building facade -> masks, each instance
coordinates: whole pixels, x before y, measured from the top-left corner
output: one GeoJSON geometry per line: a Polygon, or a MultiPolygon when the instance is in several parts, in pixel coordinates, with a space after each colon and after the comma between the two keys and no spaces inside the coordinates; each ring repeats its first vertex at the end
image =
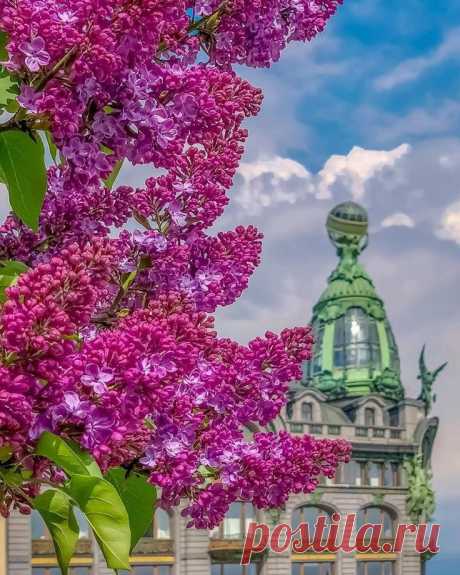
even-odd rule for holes
{"type": "MultiPolygon", "coordinates": [[[[309,433],[316,437],[347,438],[353,447],[352,462],[341,467],[333,480],[325,479],[312,495],[293,495],[284,508],[267,512],[256,511],[247,503],[234,503],[223,524],[211,532],[187,529],[179,508],[170,513],[158,509],[151,528],[135,549],[131,560],[134,575],[423,575],[426,558],[415,552],[413,536],[408,536],[403,553],[294,553],[288,550],[278,555],[270,551],[258,556],[248,567],[239,566],[247,523],[256,520],[270,524],[289,523],[294,529],[301,521],[313,525],[318,516],[324,516],[329,523],[333,514],[356,514],[357,524],[376,523],[384,525],[383,537],[390,541],[398,524],[429,520],[434,508],[434,498],[431,486],[431,454],[439,420],[429,416],[433,397],[432,387],[440,369],[433,372],[427,370],[423,351],[420,358],[421,395],[416,399],[407,398],[401,381],[398,348],[382,299],[378,295],[371,279],[359,261],[359,255],[367,245],[368,220],[365,210],[351,201],[333,208],[328,217],[327,229],[340,261],[328,279],[327,286],[314,308],[311,322],[316,336],[313,357],[305,366],[303,380],[292,385],[287,407],[274,426],[296,434],[309,433]]],[[[38,515],[28,517],[17,514],[0,524],[0,575],[58,575],[59,571],[49,536],[38,515]]],[[[107,570],[84,520],[80,517],[80,541],[72,564],[71,575],[108,575],[112,571],[107,570]]]]}

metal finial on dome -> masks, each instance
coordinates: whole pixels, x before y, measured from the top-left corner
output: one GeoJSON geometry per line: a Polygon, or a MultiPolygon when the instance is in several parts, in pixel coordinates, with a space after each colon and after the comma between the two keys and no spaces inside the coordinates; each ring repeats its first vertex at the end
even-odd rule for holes
{"type": "Polygon", "coordinates": [[[329,212],[326,225],[330,240],[338,249],[343,247],[353,245],[357,247],[358,251],[362,251],[367,245],[368,225],[368,216],[366,210],[356,202],[348,201],[337,205],[329,212]]]}

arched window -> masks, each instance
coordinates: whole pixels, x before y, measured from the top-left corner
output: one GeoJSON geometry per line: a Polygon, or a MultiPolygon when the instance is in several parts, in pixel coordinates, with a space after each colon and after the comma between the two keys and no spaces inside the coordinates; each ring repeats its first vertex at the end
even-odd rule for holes
{"type": "MultiPolygon", "coordinates": [[[[327,538],[331,521],[332,511],[323,507],[311,505],[305,505],[294,510],[293,512],[291,526],[293,530],[297,529],[300,524],[307,524],[308,526],[309,538],[312,538],[315,532],[316,523],[320,517],[324,517],[324,522],[325,526],[322,541],[325,542],[327,538]]],[[[307,570],[305,573],[309,573],[307,570]]]]}
{"type": "Polygon", "coordinates": [[[334,366],[339,368],[348,367],[367,367],[372,366],[378,368],[381,366],[380,353],[380,346],[376,321],[372,318],[362,309],[357,307],[349,308],[346,314],[337,319],[335,323],[334,342],[334,366]]]}
{"type": "Polygon", "coordinates": [[[172,539],[171,519],[167,511],[161,508],[157,508],[154,516],[154,520],[144,536],[145,538],[162,539],[172,539]]]}
{"type": "Polygon", "coordinates": [[[313,420],[313,404],[310,402],[303,402],[301,405],[301,414],[302,420],[308,422],[312,422],[313,420]]]}
{"type": "Polygon", "coordinates": [[[359,560],[358,563],[358,568],[357,575],[395,575],[395,561],[377,561],[359,560]]]}
{"type": "MultiPolygon", "coordinates": [[[[383,525],[382,537],[386,538],[394,538],[394,523],[395,523],[393,515],[387,510],[381,507],[375,506],[369,506],[360,510],[357,516],[357,529],[358,529],[365,524],[383,525]]],[[[371,572],[369,575],[373,575],[371,572]]]]}
{"type": "Polygon", "coordinates": [[[234,502],[231,505],[222,523],[211,532],[211,538],[216,539],[243,540],[247,531],[249,524],[255,520],[256,516],[255,510],[252,504],[244,502],[234,502]]]}

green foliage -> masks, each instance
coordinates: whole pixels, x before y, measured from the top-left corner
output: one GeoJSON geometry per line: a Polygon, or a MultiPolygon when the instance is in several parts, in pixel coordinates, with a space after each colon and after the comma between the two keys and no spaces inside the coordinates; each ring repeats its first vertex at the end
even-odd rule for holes
{"type": "Polygon", "coordinates": [[[124,504],[128,514],[131,534],[131,540],[130,551],[132,551],[139,540],[145,533],[153,520],[155,506],[157,495],[155,487],[148,482],[146,477],[132,472],[128,474],[126,470],[120,467],[111,469],[107,474],[106,478],[117,490],[124,504]]]}
{"type": "Polygon", "coordinates": [[[62,491],[54,490],[48,490],[43,493],[34,499],[34,508],[39,512],[45,523],[52,537],[54,543],[59,565],[63,575],[67,575],[70,561],[74,553],[79,536],[79,527],[73,509],[72,501],[68,495],[62,491]]]}
{"type": "Polygon", "coordinates": [[[103,479],[82,475],[73,475],[66,486],[66,491],[85,515],[95,535],[106,561],[108,567],[114,569],[129,569],[129,556],[131,536],[127,511],[117,491],[111,483],[103,479]]]}
{"type": "Polygon", "coordinates": [[[16,129],[0,132],[0,178],[6,185],[8,189],[11,207],[16,214],[23,222],[34,230],[38,230],[38,222],[46,191],[47,182],[44,158],[44,148],[40,138],[33,139],[28,133],[16,129]]]}
{"type": "Polygon", "coordinates": [[[17,97],[19,91],[17,83],[7,72],[0,68],[0,109],[3,108],[7,109],[7,111],[14,111],[19,108],[19,106],[16,100],[16,95],[17,97]]]}
{"type": "Polygon", "coordinates": [[[36,454],[47,458],[64,470],[69,477],[75,474],[92,476],[102,478],[102,474],[96,462],[89,453],[85,452],[74,442],[70,440],[65,440],[58,436],[50,432],[44,432],[41,436],[36,449],[36,454]]]}
{"type": "Polygon", "coordinates": [[[115,165],[111,173],[108,178],[104,181],[105,186],[111,190],[119,174],[123,164],[123,160],[118,160],[115,165]]]}
{"type": "Polygon", "coordinates": [[[50,432],[44,432],[40,438],[36,450],[36,454],[47,458],[64,470],[69,479],[64,484],[61,495],[45,495],[54,491],[44,493],[34,500],[35,507],[47,523],[46,513],[51,514],[55,524],[50,531],[64,574],[75,548],[72,535],[66,532],[73,527],[73,507],[78,507],[85,516],[97,540],[109,568],[114,569],[129,569],[129,556],[130,550],[147,529],[149,522],[153,520],[153,509],[156,498],[155,488],[147,484],[146,479],[134,474],[127,478],[123,477],[123,470],[112,470],[108,475],[107,480],[103,478],[99,467],[90,454],[83,450],[73,441],[64,439],[50,432]]]}
{"type": "Polygon", "coordinates": [[[0,261],[0,302],[4,302],[6,298],[5,297],[5,290],[16,282],[19,275],[24,272],[28,270],[28,267],[20,261],[10,260],[0,261]]]}
{"type": "Polygon", "coordinates": [[[0,61],[4,61],[8,60],[8,53],[6,49],[6,45],[8,41],[8,37],[6,32],[2,31],[0,31],[0,61]]]}

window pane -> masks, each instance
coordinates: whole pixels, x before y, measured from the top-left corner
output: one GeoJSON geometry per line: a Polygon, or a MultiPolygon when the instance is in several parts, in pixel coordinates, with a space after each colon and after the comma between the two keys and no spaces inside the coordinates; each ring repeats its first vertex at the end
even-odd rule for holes
{"type": "Polygon", "coordinates": [[[320,572],[320,565],[317,563],[307,563],[305,564],[304,565],[304,575],[321,575],[320,572]]]}
{"type": "Polygon", "coordinates": [[[89,525],[86,519],[80,510],[76,508],[74,508],[75,514],[79,527],[80,531],[79,535],[80,539],[85,539],[89,538],[90,534],[89,529],[89,525]]]}
{"type": "Polygon", "coordinates": [[[233,502],[224,520],[223,527],[223,532],[224,538],[233,539],[238,539],[242,537],[241,528],[241,512],[242,504],[239,502],[233,502]]]}
{"type": "Polygon", "coordinates": [[[345,363],[345,352],[343,348],[339,348],[334,350],[334,365],[337,367],[344,367],[345,363]]]}
{"type": "Polygon", "coordinates": [[[221,566],[216,564],[213,564],[211,568],[211,575],[221,575],[221,566]]]}
{"type": "Polygon", "coordinates": [[[365,411],[365,425],[368,426],[375,426],[376,424],[375,409],[371,408],[366,408],[365,411]]]}
{"type": "Polygon", "coordinates": [[[307,402],[303,402],[301,407],[302,413],[302,419],[305,421],[311,422],[313,419],[313,407],[312,403],[307,402]]]}
{"type": "Polygon", "coordinates": [[[164,509],[158,508],[155,513],[156,535],[157,539],[171,539],[170,524],[170,518],[168,513],[164,509]]]}
{"type": "Polygon", "coordinates": [[[342,316],[335,322],[334,339],[334,346],[337,347],[343,346],[345,343],[345,331],[344,316],[342,316]]]}
{"type": "Polygon", "coordinates": [[[372,562],[368,562],[367,569],[367,575],[383,575],[383,564],[380,562],[376,562],[370,561],[372,562]]]}
{"type": "Polygon", "coordinates": [[[70,575],[90,575],[91,571],[91,568],[89,567],[75,567],[70,570],[70,575]]]}
{"type": "Polygon", "coordinates": [[[346,343],[352,343],[369,342],[369,329],[368,331],[369,323],[367,314],[359,308],[350,308],[345,317],[345,329],[346,327],[345,335],[346,343]]]}
{"type": "Polygon", "coordinates": [[[370,462],[368,466],[369,485],[374,486],[379,486],[381,483],[381,476],[380,478],[381,470],[381,465],[376,463],[370,462]]]}
{"type": "Polygon", "coordinates": [[[384,512],[384,518],[383,522],[384,526],[384,536],[389,538],[393,536],[393,521],[390,515],[386,512],[384,512]]]}
{"type": "Polygon", "coordinates": [[[45,524],[40,515],[37,511],[33,510],[31,516],[31,520],[32,538],[33,540],[44,539],[48,539],[49,537],[47,529],[45,524]]]}
{"type": "Polygon", "coordinates": [[[365,562],[361,561],[360,560],[357,564],[358,569],[357,571],[357,575],[366,575],[365,571],[365,562]]]}
{"type": "Polygon", "coordinates": [[[291,575],[302,575],[302,570],[301,572],[302,566],[303,565],[296,563],[294,563],[292,564],[291,575]]]}
{"type": "Polygon", "coordinates": [[[137,565],[139,566],[134,566],[132,572],[130,572],[134,575],[153,575],[154,571],[154,566],[152,565],[137,565]]]}
{"type": "Polygon", "coordinates": [[[394,562],[385,562],[384,565],[384,575],[394,575],[395,570],[394,567],[394,562]]]}
{"type": "Polygon", "coordinates": [[[171,575],[172,571],[172,570],[171,566],[164,566],[164,565],[159,567],[159,574],[157,575],[171,575]]]}
{"type": "Polygon", "coordinates": [[[224,569],[224,575],[242,575],[243,571],[243,569],[241,565],[237,564],[225,564],[224,569]]]}
{"type": "Polygon", "coordinates": [[[356,461],[352,460],[348,464],[344,464],[343,469],[343,483],[347,485],[357,485],[357,486],[361,485],[361,466],[356,461]]]}
{"type": "Polygon", "coordinates": [[[244,523],[245,533],[242,535],[245,536],[248,531],[250,523],[255,521],[255,509],[253,505],[248,503],[245,503],[243,508],[244,518],[244,523]]]}

